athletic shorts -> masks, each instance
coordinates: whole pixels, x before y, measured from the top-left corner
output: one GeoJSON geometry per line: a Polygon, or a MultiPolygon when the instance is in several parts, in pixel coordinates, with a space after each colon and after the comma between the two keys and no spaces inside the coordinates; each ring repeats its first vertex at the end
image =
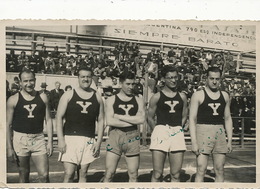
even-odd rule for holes
{"type": "Polygon", "coordinates": [[[106,143],[106,148],[107,152],[111,152],[121,156],[123,152],[126,156],[130,156],[139,155],[140,153],[140,134],[138,130],[128,131],[125,132],[120,130],[121,129],[114,128],[116,129],[112,129],[109,134],[109,137],[106,143]]]}
{"type": "Polygon", "coordinates": [[[154,129],[151,136],[151,141],[150,150],[158,150],[166,152],[182,151],[186,151],[186,147],[185,142],[183,130],[181,126],[174,126],[174,127],[166,125],[156,125],[154,129]]]}
{"type": "Polygon", "coordinates": [[[81,136],[75,136],[65,135],[66,151],[66,152],[62,154],[61,151],[59,154],[58,161],[72,163],[78,165],[84,165],[88,164],[92,162],[99,157],[96,157],[96,159],[93,155],[92,149],[91,149],[96,142],[94,138],[92,138],[81,136]]]}
{"type": "Polygon", "coordinates": [[[219,153],[227,153],[228,151],[227,145],[226,138],[225,130],[223,125],[215,125],[201,124],[197,124],[196,129],[197,143],[199,148],[199,152],[204,154],[219,153]]]}
{"type": "Polygon", "coordinates": [[[18,157],[19,156],[33,156],[42,155],[47,153],[47,149],[45,140],[44,135],[43,133],[33,134],[20,133],[20,132],[13,131],[13,146],[14,150],[18,157]]]}

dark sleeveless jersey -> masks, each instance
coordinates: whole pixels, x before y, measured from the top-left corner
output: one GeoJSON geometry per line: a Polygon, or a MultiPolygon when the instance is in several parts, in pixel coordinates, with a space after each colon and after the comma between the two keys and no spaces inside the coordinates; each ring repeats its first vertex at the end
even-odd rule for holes
{"type": "Polygon", "coordinates": [[[168,97],[161,91],[160,93],[160,97],[157,103],[156,113],[157,117],[157,125],[164,125],[168,124],[170,126],[182,126],[182,119],[183,105],[183,101],[178,91],[174,97],[173,98],[169,97],[168,97]]]}
{"type": "MultiPolygon", "coordinates": [[[[127,115],[134,116],[137,114],[138,110],[138,104],[135,96],[130,99],[132,100],[126,101],[122,101],[116,94],[115,97],[115,101],[113,105],[113,109],[115,114],[123,115],[127,115]]],[[[135,126],[131,126],[122,128],[117,128],[123,131],[128,131],[135,130],[137,129],[137,125],[133,125],[135,126]]]]}
{"type": "Polygon", "coordinates": [[[81,98],[77,93],[76,90],[73,90],[73,95],[67,106],[67,109],[65,113],[65,117],[64,132],[65,135],[71,135],[84,136],[94,138],[95,136],[96,121],[99,115],[99,111],[100,105],[97,99],[95,91],[93,94],[89,99],[85,99],[81,98]]]}
{"type": "Polygon", "coordinates": [[[224,97],[221,91],[220,92],[220,96],[218,99],[214,100],[210,98],[204,88],[204,100],[202,104],[200,105],[199,105],[197,117],[197,123],[200,124],[211,124],[215,125],[220,124],[224,124],[224,112],[226,104],[224,97]]]}
{"type": "Polygon", "coordinates": [[[24,98],[20,92],[19,91],[19,96],[17,104],[14,109],[13,119],[12,126],[13,130],[19,132],[23,133],[32,134],[40,133],[44,130],[43,129],[44,120],[46,112],[46,106],[41,97],[40,96],[39,92],[36,92],[36,95],[34,99],[30,101],[28,101],[24,98]]]}

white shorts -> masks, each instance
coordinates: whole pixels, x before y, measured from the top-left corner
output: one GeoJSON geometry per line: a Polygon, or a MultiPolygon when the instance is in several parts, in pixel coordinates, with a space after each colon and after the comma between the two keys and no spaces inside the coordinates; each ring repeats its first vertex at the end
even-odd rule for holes
{"type": "Polygon", "coordinates": [[[150,150],[158,150],[166,152],[181,151],[186,151],[186,147],[185,142],[183,130],[181,126],[177,126],[173,127],[164,125],[156,125],[154,129],[151,136],[151,141],[150,150]]]}
{"type": "Polygon", "coordinates": [[[65,135],[66,150],[65,154],[64,152],[62,155],[60,151],[58,161],[64,162],[68,162],[73,163],[79,165],[84,165],[88,164],[92,162],[99,157],[95,158],[93,155],[92,149],[91,149],[96,142],[94,138],[92,138],[81,136],[73,136],[65,135]]]}

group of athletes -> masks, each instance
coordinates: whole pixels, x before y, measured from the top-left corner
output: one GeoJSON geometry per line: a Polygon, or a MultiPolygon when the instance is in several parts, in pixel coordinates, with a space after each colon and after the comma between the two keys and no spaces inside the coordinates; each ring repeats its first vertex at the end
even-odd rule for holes
{"type": "MultiPolygon", "coordinates": [[[[160,73],[165,84],[162,90],[151,97],[147,112],[142,96],[134,96],[132,91],[135,77],[133,73],[129,72],[119,77],[121,88],[119,93],[108,98],[104,104],[100,95],[90,87],[93,74],[89,68],[82,67],[79,71],[78,80],[79,86],[74,89],[63,94],[59,102],[56,117],[59,156],[58,161],[63,162],[64,170],[64,182],[72,182],[76,171],[80,182],[87,182],[87,173],[90,163],[99,157],[105,124],[110,126],[109,137],[106,142],[106,163],[105,173],[102,182],[112,182],[121,156],[125,155],[129,178],[129,182],[137,182],[140,159],[140,138],[139,125],[147,121],[152,130],[150,149],[152,154],[153,168],[151,182],[162,182],[165,159],[169,156],[171,182],[179,182],[183,159],[186,148],[183,129],[189,113],[189,126],[192,143],[192,150],[196,156],[197,170],[195,182],[203,182],[204,176],[207,169],[208,159],[211,153],[213,158],[214,170],[216,175],[215,182],[224,182],[224,166],[226,154],[232,151],[232,121],[230,113],[230,105],[228,93],[219,90],[219,85],[221,81],[221,71],[215,67],[209,68],[207,75],[207,84],[204,90],[194,92],[188,109],[186,95],[177,91],[178,81],[178,72],[174,66],[165,66],[160,73]],[[97,129],[97,140],[94,136],[97,129]]],[[[29,182],[30,166],[30,159],[32,159],[38,172],[39,182],[49,182],[48,157],[52,155],[53,147],[52,134],[52,124],[47,97],[44,93],[40,94],[35,89],[36,78],[33,72],[25,70],[19,74],[20,82],[22,88],[20,92],[10,97],[7,102],[7,153],[8,159],[17,161],[19,169],[19,182],[29,182]],[[44,139],[43,128],[45,121],[48,138],[47,144],[44,139]]]]}

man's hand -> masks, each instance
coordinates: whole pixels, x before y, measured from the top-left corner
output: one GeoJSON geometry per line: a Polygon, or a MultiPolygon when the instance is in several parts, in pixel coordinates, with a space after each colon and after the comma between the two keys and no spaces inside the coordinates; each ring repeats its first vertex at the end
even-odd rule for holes
{"type": "Polygon", "coordinates": [[[62,154],[66,152],[66,144],[64,140],[65,139],[58,141],[58,149],[62,154]]]}
{"type": "Polygon", "coordinates": [[[18,162],[18,158],[17,158],[16,154],[12,148],[8,148],[7,151],[7,157],[8,161],[12,162],[15,163],[13,162],[18,162]]]}
{"type": "Polygon", "coordinates": [[[91,149],[93,154],[93,157],[97,158],[99,156],[100,152],[100,145],[97,143],[93,144],[93,145],[91,149]]]}
{"type": "Polygon", "coordinates": [[[49,158],[52,154],[53,152],[53,143],[52,142],[48,142],[47,147],[47,154],[49,158]]]}
{"type": "Polygon", "coordinates": [[[231,153],[233,151],[232,146],[232,145],[231,141],[227,143],[228,153],[231,153]]]}
{"type": "Polygon", "coordinates": [[[196,144],[192,144],[192,151],[196,156],[200,155],[199,149],[197,143],[196,144]]]}

